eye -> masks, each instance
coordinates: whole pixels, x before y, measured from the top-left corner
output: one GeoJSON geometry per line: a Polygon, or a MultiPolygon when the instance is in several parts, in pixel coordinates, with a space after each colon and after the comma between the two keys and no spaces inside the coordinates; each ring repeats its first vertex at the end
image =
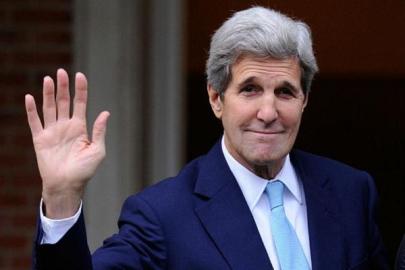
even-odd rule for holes
{"type": "Polygon", "coordinates": [[[259,88],[255,85],[251,84],[243,86],[240,90],[240,93],[247,95],[251,95],[254,94],[259,91],[259,88]]]}
{"type": "Polygon", "coordinates": [[[278,87],[275,91],[276,96],[283,98],[290,98],[295,97],[295,94],[293,90],[287,87],[280,87],[279,89],[278,87]]]}

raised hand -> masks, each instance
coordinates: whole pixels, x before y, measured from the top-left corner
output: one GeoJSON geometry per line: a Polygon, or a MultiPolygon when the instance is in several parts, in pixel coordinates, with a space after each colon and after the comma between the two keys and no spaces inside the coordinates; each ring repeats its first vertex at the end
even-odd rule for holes
{"type": "Polygon", "coordinates": [[[75,95],[73,103],[73,113],[70,117],[69,79],[65,70],[59,68],[57,72],[56,99],[54,81],[48,76],[44,78],[43,87],[43,126],[40,119],[33,96],[26,94],[25,99],[25,105],[29,124],[31,131],[39,169],[42,180],[42,195],[46,210],[46,216],[56,219],[71,217],[78,209],[86,184],[95,173],[96,169],[105,156],[105,137],[107,121],[109,113],[105,111],[99,114],[94,123],[91,141],[88,135],[86,123],[87,85],[86,77],[81,73],[77,73],[75,79],[75,95]]]}

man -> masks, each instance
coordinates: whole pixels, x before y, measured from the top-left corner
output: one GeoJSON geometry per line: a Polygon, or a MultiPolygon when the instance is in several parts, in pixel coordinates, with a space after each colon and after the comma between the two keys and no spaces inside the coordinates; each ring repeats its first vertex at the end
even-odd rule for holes
{"type": "Polygon", "coordinates": [[[318,69],[313,52],[309,28],[303,23],[269,9],[255,7],[237,13],[223,24],[212,38],[207,66],[207,89],[210,103],[215,116],[222,121],[224,132],[222,139],[206,155],[191,162],[177,175],[130,197],[125,203],[118,223],[119,232],[106,240],[101,248],[91,256],[88,250],[81,204],[83,190],[105,154],[104,143],[108,112],[102,112],[95,121],[91,140],[87,137],[85,116],[87,91],[86,79],[83,74],[77,73],[73,116],[69,117],[68,77],[65,71],[58,70],[56,100],[54,82],[48,77],[44,78],[43,95],[44,127],[39,119],[33,97],[27,94],[26,107],[43,184],[41,215],[35,247],[34,269],[244,269],[388,269],[383,246],[375,220],[376,191],[371,177],[366,173],[334,161],[292,149],[298,132],[302,115],[308,103],[311,82],[318,69]]]}

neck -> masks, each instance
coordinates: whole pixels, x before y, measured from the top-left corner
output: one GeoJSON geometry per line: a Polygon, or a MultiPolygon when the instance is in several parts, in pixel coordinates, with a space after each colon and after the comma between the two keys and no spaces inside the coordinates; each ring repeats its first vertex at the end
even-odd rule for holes
{"type": "Polygon", "coordinates": [[[265,179],[270,179],[268,180],[274,179],[276,175],[280,172],[285,160],[284,158],[282,161],[283,162],[272,162],[272,164],[260,165],[255,165],[253,168],[253,172],[258,176],[265,179]]]}

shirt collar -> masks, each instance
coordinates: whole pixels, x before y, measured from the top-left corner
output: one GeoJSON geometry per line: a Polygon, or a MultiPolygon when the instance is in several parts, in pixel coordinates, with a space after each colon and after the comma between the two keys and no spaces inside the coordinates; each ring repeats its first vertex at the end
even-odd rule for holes
{"type": "Polygon", "coordinates": [[[291,163],[289,154],[287,155],[282,168],[275,178],[270,180],[259,177],[241,164],[229,153],[224,142],[224,137],[222,137],[221,145],[226,161],[238,183],[241,189],[250,210],[254,208],[262,195],[268,182],[271,181],[279,180],[284,183],[284,184],[299,204],[303,204],[302,197],[301,187],[298,181],[298,177],[291,163]]]}

